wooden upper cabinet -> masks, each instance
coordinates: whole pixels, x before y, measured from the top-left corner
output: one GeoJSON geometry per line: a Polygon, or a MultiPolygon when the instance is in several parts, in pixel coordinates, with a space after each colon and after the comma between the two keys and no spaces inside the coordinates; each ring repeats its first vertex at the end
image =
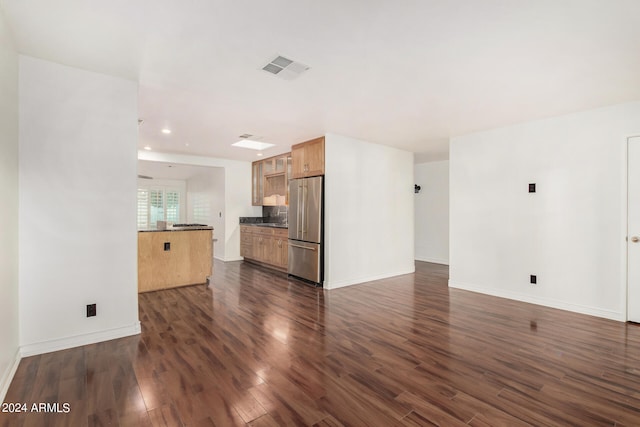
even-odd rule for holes
{"type": "Polygon", "coordinates": [[[252,162],[252,205],[257,206],[267,206],[284,205],[288,203],[288,184],[290,169],[287,164],[290,164],[290,153],[286,153],[259,161],[252,162]]]}
{"type": "Polygon", "coordinates": [[[289,153],[281,155],[262,160],[263,166],[263,175],[266,176],[276,174],[282,174],[286,172],[286,167],[287,157],[289,153]]]}
{"type": "Polygon", "coordinates": [[[304,177],[305,170],[304,155],[304,144],[298,144],[292,146],[291,154],[292,162],[292,173],[290,178],[297,178],[304,177]]]}
{"type": "Polygon", "coordinates": [[[321,137],[305,143],[305,162],[307,165],[307,171],[306,176],[315,176],[324,175],[325,167],[325,137],[321,137]]]}
{"type": "Polygon", "coordinates": [[[325,163],[325,138],[321,137],[292,146],[291,156],[292,158],[292,174],[291,178],[299,178],[324,175],[325,163]]]}
{"type": "Polygon", "coordinates": [[[252,163],[252,205],[257,206],[262,206],[263,202],[264,189],[263,187],[264,183],[263,166],[263,161],[257,161],[252,163]]]}

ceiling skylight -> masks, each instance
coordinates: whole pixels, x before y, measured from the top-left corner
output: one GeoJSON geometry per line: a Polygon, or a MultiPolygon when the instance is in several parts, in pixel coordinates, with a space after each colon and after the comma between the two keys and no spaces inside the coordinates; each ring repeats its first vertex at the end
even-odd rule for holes
{"type": "Polygon", "coordinates": [[[275,146],[275,144],[268,143],[262,142],[246,139],[241,140],[232,144],[233,146],[250,149],[255,150],[263,150],[275,146]]]}

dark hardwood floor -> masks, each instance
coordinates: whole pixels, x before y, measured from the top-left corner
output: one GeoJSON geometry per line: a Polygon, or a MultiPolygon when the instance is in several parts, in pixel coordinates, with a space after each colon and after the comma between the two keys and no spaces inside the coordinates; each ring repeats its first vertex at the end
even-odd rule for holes
{"type": "Polygon", "coordinates": [[[447,288],[447,267],[417,262],[415,274],[329,291],[315,289],[275,273],[238,262],[224,264],[217,262],[212,287],[196,286],[139,295],[142,335],[22,359],[5,402],[70,404],[69,413],[0,414],[0,426],[219,426],[234,425],[267,426],[426,426],[431,425],[454,426],[543,426],[640,425],[640,326],[633,325],[447,288]]]}

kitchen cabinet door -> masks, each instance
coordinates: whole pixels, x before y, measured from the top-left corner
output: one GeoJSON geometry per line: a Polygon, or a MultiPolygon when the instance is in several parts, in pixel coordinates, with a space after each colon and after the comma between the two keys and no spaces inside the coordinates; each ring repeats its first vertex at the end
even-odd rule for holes
{"type": "Polygon", "coordinates": [[[263,200],[263,187],[264,183],[263,166],[263,161],[257,161],[252,163],[252,205],[257,206],[262,206],[263,200]]]}
{"type": "Polygon", "coordinates": [[[304,144],[298,144],[293,146],[292,147],[291,153],[292,163],[292,171],[291,178],[300,178],[304,177],[305,170],[304,149],[304,144]]]}
{"type": "Polygon", "coordinates": [[[274,237],[274,264],[280,267],[285,268],[287,267],[288,249],[288,239],[285,237],[274,237]]]}
{"type": "Polygon", "coordinates": [[[253,236],[249,229],[251,227],[241,227],[241,256],[247,258],[254,258],[253,251],[253,236]]]}
{"type": "Polygon", "coordinates": [[[324,170],[325,160],[324,149],[325,141],[323,136],[306,142],[294,145],[291,152],[292,158],[292,178],[301,178],[315,176],[324,175],[324,170]]]}
{"type": "Polygon", "coordinates": [[[246,260],[260,263],[266,266],[278,269],[285,272],[287,268],[288,252],[288,233],[287,229],[279,229],[268,227],[240,226],[241,238],[241,254],[246,260]]]}
{"type": "Polygon", "coordinates": [[[306,175],[307,177],[324,175],[325,163],[324,149],[325,143],[324,136],[307,142],[305,144],[305,162],[307,166],[306,175]]]}

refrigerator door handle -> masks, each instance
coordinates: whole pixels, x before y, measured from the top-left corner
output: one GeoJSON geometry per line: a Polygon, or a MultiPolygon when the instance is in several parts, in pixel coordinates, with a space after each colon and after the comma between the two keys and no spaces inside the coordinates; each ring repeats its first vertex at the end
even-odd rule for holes
{"type": "Polygon", "coordinates": [[[306,230],[308,219],[308,189],[307,184],[308,186],[307,180],[303,181],[302,190],[303,209],[302,210],[302,225],[301,229],[302,235],[302,240],[304,240],[305,233],[308,231],[306,230]]]}
{"type": "Polygon", "coordinates": [[[303,205],[301,197],[301,186],[302,186],[300,182],[296,182],[297,190],[297,215],[298,219],[297,223],[296,236],[298,239],[302,240],[301,229],[302,231],[302,207],[303,205]]]}
{"type": "Polygon", "coordinates": [[[289,246],[298,248],[308,250],[313,251],[317,250],[313,247],[309,247],[298,245],[291,243],[289,243],[289,246]]]}

